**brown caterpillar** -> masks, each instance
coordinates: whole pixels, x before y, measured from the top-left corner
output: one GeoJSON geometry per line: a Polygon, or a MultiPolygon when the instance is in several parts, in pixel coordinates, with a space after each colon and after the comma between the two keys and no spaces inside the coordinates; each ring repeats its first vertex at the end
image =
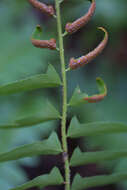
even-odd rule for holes
{"type": "Polygon", "coordinates": [[[88,63],[98,56],[103,50],[105,47],[107,43],[108,39],[108,34],[106,30],[102,27],[99,27],[97,28],[103,31],[104,31],[105,35],[103,40],[102,41],[94,50],[90,52],[86,55],[85,56],[81,56],[81,57],[77,59],[71,58],[69,63],[69,67],[72,69],[75,69],[84,65],[88,63]]]}
{"type": "Polygon", "coordinates": [[[84,98],[84,100],[88,101],[88,103],[95,103],[99,102],[104,99],[107,94],[107,88],[104,82],[101,78],[98,77],[96,80],[96,81],[98,85],[99,90],[99,94],[97,94],[90,96],[84,98]]]}
{"type": "Polygon", "coordinates": [[[96,5],[95,0],[92,0],[92,3],[87,13],[88,14],[86,14],[72,23],[67,23],[65,29],[69,34],[71,34],[75,32],[85,25],[86,25],[93,15],[95,11],[96,5]]]}
{"type": "Polygon", "coordinates": [[[39,0],[28,0],[32,5],[34,7],[47,14],[51,16],[53,16],[55,12],[53,6],[49,5],[49,6],[43,3],[38,1],[39,0]]]}
{"type": "Polygon", "coordinates": [[[99,102],[104,99],[104,96],[105,98],[106,94],[101,94],[99,95],[95,95],[91,97],[85,97],[84,100],[88,101],[90,103],[95,103],[99,102]]]}
{"type": "Polygon", "coordinates": [[[42,48],[47,48],[53,50],[57,49],[56,48],[56,40],[53,38],[49,40],[43,40],[31,39],[32,43],[35,47],[42,48]]]}

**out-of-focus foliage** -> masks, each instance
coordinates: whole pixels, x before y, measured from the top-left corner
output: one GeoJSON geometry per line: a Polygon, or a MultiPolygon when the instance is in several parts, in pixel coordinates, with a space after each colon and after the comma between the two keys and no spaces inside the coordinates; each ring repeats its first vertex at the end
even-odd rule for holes
{"type": "MultiPolygon", "coordinates": [[[[78,109],[77,108],[72,110],[81,122],[92,122],[104,120],[107,121],[120,121],[127,123],[126,110],[127,98],[127,77],[126,73],[127,67],[127,21],[127,12],[126,10],[127,4],[126,0],[96,0],[97,4],[96,14],[89,24],[79,32],[65,38],[65,45],[66,61],[67,65],[70,57],[74,56],[78,57],[91,50],[96,46],[103,36],[97,30],[97,26],[104,26],[109,32],[109,43],[104,53],[91,63],[76,71],[71,71],[68,75],[69,82],[68,83],[69,87],[68,88],[69,98],[71,97],[75,86],[79,85],[82,91],[91,94],[95,93],[96,89],[95,78],[101,76],[107,84],[108,90],[108,96],[103,102],[96,104],[84,105],[78,109]]],[[[0,85],[20,79],[26,78],[35,74],[40,74],[45,72],[49,63],[52,63],[59,71],[59,62],[57,52],[46,50],[36,49],[31,45],[30,38],[33,30],[37,24],[41,24],[43,29],[43,39],[49,39],[52,37],[56,37],[56,27],[54,18],[50,20],[47,16],[41,15],[28,4],[27,0],[1,0],[0,3],[0,59],[0,85]]],[[[30,113],[40,109],[40,101],[42,105],[46,98],[50,97],[57,108],[60,101],[59,96],[56,102],[56,91],[48,90],[37,90],[27,93],[17,94],[4,97],[0,97],[0,122],[3,123],[15,119],[19,116],[25,116],[30,113]]],[[[39,140],[47,136],[52,130],[58,126],[58,122],[50,122],[31,128],[4,131],[0,131],[0,153],[8,150],[16,146],[34,142],[35,140],[39,140]]],[[[26,181],[27,177],[25,172],[21,169],[20,164],[34,165],[37,163],[37,159],[22,159],[22,161],[0,164],[0,188],[5,190],[22,183],[26,181]]],[[[84,148],[92,149],[96,149],[96,147],[107,150],[119,148],[127,148],[126,140],[127,136],[126,134],[119,134],[117,135],[112,135],[96,137],[91,137],[88,141],[87,139],[82,143],[84,148]]],[[[86,0],[65,0],[62,6],[63,18],[63,24],[65,25],[67,21],[72,21],[85,13],[89,6],[89,2],[86,0]]],[[[122,159],[116,162],[114,161],[105,163],[106,168],[113,171],[122,171],[127,169],[126,159],[122,159]]],[[[47,3],[53,3],[53,0],[43,1],[47,3]]],[[[127,188],[126,183],[122,183],[122,187],[127,188]]]]}
{"type": "MultiPolygon", "coordinates": [[[[13,2],[9,0],[5,0],[0,2],[0,22],[1,26],[0,33],[0,50],[0,84],[2,85],[6,83],[32,76],[34,74],[41,74],[45,72],[50,61],[48,58],[50,52],[50,56],[52,56],[52,52],[45,50],[44,51],[34,48],[31,44],[30,39],[33,30],[38,22],[37,17],[33,14],[32,10],[27,1],[20,1],[14,0],[13,2]]],[[[11,120],[29,115],[36,111],[40,110],[44,112],[46,111],[41,109],[41,107],[45,101],[44,95],[41,90],[36,92],[22,93],[23,94],[12,95],[4,97],[0,97],[0,123],[6,123],[11,120]]],[[[44,137],[48,136],[49,132],[53,130],[57,123],[53,121],[45,124],[41,124],[36,127],[16,130],[0,131],[0,153],[4,152],[16,146],[34,142],[36,140],[40,140],[44,137]]],[[[18,185],[26,181],[27,177],[25,172],[19,166],[19,164],[25,164],[34,166],[37,162],[37,159],[29,158],[31,159],[21,159],[21,161],[2,164],[0,164],[0,189],[8,189],[18,185]]],[[[46,32],[43,33],[43,38],[47,39],[50,37],[48,32],[44,29],[46,32]]]]}
{"type": "Polygon", "coordinates": [[[47,186],[55,185],[59,185],[63,184],[64,180],[58,168],[54,167],[50,173],[51,174],[47,174],[40,176],[39,176],[32,180],[18,187],[11,189],[12,190],[23,190],[27,189],[31,187],[35,187],[34,188],[36,187],[43,188],[47,186]]]}

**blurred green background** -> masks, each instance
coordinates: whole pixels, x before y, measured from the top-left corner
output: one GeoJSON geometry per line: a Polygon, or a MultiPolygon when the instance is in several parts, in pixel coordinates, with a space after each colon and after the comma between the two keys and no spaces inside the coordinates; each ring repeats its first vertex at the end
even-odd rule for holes
{"type": "MultiPolygon", "coordinates": [[[[70,98],[76,86],[79,85],[81,90],[91,95],[97,91],[96,84],[96,77],[102,77],[108,88],[108,95],[104,101],[94,104],[85,105],[69,110],[68,123],[73,115],[77,115],[80,122],[103,121],[120,121],[127,124],[127,48],[127,0],[96,0],[97,5],[96,12],[91,21],[82,29],[78,32],[70,36],[65,36],[65,51],[66,65],[68,65],[69,58],[74,56],[78,57],[92,50],[100,42],[103,37],[103,33],[97,30],[98,25],[106,28],[109,33],[109,43],[104,52],[91,63],[82,68],[75,71],[68,72],[68,98],[70,98]]],[[[58,53],[54,51],[38,49],[32,46],[30,39],[32,33],[36,25],[39,24],[43,27],[43,39],[57,38],[56,24],[55,19],[47,16],[32,8],[27,0],[1,0],[0,5],[0,85],[40,73],[45,72],[49,63],[53,64],[57,71],[60,72],[60,65],[58,53]]],[[[3,97],[0,97],[0,121],[1,123],[13,120],[18,117],[32,113],[39,110],[44,111],[43,104],[47,98],[54,104],[56,108],[60,110],[61,106],[61,89],[44,89],[30,92],[17,94],[3,97]]],[[[18,161],[0,164],[0,189],[6,190],[22,183],[31,178],[41,174],[43,170],[43,162],[38,158],[22,159],[18,161]],[[39,172],[36,168],[40,166],[41,162],[41,168],[39,172]]],[[[33,142],[47,137],[51,131],[59,127],[59,122],[49,122],[31,128],[0,131],[0,153],[20,145],[33,142]]],[[[110,149],[116,149],[127,148],[127,134],[121,134],[117,135],[111,135],[101,136],[94,138],[84,139],[80,142],[80,146],[85,150],[110,149]]],[[[63,31],[66,23],[74,20],[83,15],[88,10],[90,3],[86,0],[65,0],[62,6],[63,31]]],[[[91,167],[86,168],[86,174],[93,175],[98,171],[101,173],[109,173],[122,170],[127,170],[127,159],[121,159],[117,161],[104,162],[97,167],[96,172],[89,171],[91,167]]],[[[108,189],[127,189],[127,182],[108,187],[108,189]]],[[[54,0],[43,0],[48,4],[53,4],[54,0]]]]}

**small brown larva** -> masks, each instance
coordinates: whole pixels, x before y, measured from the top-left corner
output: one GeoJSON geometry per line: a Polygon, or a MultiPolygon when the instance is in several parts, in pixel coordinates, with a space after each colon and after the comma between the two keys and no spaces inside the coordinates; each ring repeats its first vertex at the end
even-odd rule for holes
{"type": "Polygon", "coordinates": [[[53,16],[55,12],[53,6],[49,5],[49,6],[43,3],[38,1],[39,0],[28,0],[32,5],[34,7],[47,14],[51,16],[53,16]]]}
{"type": "Polygon", "coordinates": [[[91,6],[90,7],[87,13],[88,14],[86,14],[72,23],[67,23],[65,29],[69,34],[76,32],[78,30],[85,25],[86,25],[93,15],[95,11],[96,5],[95,0],[92,0],[91,6]]]}
{"type": "Polygon", "coordinates": [[[91,97],[86,97],[83,99],[89,102],[87,103],[95,103],[99,102],[104,99],[104,98],[106,95],[107,94],[103,94],[101,95],[95,95],[91,97]]]}
{"type": "Polygon", "coordinates": [[[97,28],[103,31],[104,31],[105,35],[103,40],[102,41],[94,50],[90,52],[86,55],[85,56],[81,56],[81,57],[77,59],[71,58],[69,63],[69,67],[72,69],[75,69],[84,65],[88,63],[98,56],[103,50],[105,47],[107,43],[108,39],[108,34],[106,30],[102,27],[99,27],[97,28]]]}
{"type": "Polygon", "coordinates": [[[96,81],[98,85],[99,90],[99,94],[96,94],[92,96],[85,97],[84,100],[85,100],[89,103],[95,103],[99,102],[104,99],[107,94],[107,88],[103,80],[99,77],[96,79],[96,81]]]}
{"type": "Polygon", "coordinates": [[[41,40],[35,39],[31,39],[32,43],[35,47],[42,48],[47,48],[52,50],[56,50],[56,40],[53,38],[49,40],[41,40]]]}

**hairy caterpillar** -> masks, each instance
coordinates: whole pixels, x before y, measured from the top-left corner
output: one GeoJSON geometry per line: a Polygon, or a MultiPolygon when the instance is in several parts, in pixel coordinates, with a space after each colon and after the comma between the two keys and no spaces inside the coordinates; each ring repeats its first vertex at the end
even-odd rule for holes
{"type": "Polygon", "coordinates": [[[67,23],[65,29],[69,34],[76,32],[78,30],[85,25],[86,25],[93,15],[95,11],[96,5],[95,0],[92,0],[92,3],[87,13],[88,14],[86,14],[72,23],[67,23]]]}
{"type": "Polygon", "coordinates": [[[93,60],[93,59],[97,57],[97,55],[98,55],[102,52],[106,45],[108,40],[108,34],[106,30],[102,27],[98,27],[98,29],[99,29],[103,31],[104,31],[105,35],[103,40],[102,41],[94,50],[90,52],[86,55],[85,56],[81,56],[81,57],[77,59],[71,58],[69,63],[69,67],[72,69],[75,69],[84,65],[88,63],[93,60]]]}
{"type": "Polygon", "coordinates": [[[42,48],[47,48],[53,50],[57,49],[56,48],[56,40],[53,38],[49,40],[43,40],[31,39],[32,43],[35,47],[42,48]]]}
{"type": "Polygon", "coordinates": [[[53,16],[55,11],[54,10],[53,6],[49,5],[49,6],[43,3],[38,1],[39,0],[28,0],[32,5],[34,7],[47,14],[51,16],[53,16]]]}

